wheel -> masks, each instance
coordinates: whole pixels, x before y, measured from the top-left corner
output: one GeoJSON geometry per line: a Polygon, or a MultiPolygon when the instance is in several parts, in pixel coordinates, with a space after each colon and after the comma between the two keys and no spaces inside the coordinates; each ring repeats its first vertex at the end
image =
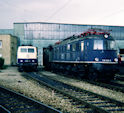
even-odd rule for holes
{"type": "Polygon", "coordinates": [[[23,69],[20,67],[18,67],[18,70],[19,72],[23,72],[23,69]]]}

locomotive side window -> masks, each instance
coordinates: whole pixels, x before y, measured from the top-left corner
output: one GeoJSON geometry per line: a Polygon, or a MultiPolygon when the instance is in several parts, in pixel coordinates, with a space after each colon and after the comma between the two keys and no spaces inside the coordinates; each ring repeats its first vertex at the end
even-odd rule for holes
{"type": "Polygon", "coordinates": [[[69,60],[70,58],[70,53],[66,53],[66,60],[69,60]]]}
{"type": "Polygon", "coordinates": [[[72,51],[76,51],[76,44],[72,44],[72,51]]]}
{"type": "Polygon", "coordinates": [[[94,50],[103,50],[103,40],[94,40],[94,48],[93,46],[94,50]]]}
{"type": "Polygon", "coordinates": [[[54,60],[56,58],[56,54],[57,50],[58,49],[54,48],[54,60]]]}
{"type": "Polygon", "coordinates": [[[76,51],[79,51],[80,50],[80,46],[79,43],[76,43],[76,51]]]}
{"type": "Polygon", "coordinates": [[[24,53],[28,52],[27,51],[27,48],[21,48],[21,50],[20,51],[24,53]]]}
{"type": "Polygon", "coordinates": [[[57,47],[56,51],[57,49],[57,54],[56,52],[57,56],[57,59],[59,59],[59,47],[57,47]]]}
{"type": "Polygon", "coordinates": [[[66,46],[64,44],[63,48],[63,52],[67,51],[66,50],[66,46]]]}
{"type": "Polygon", "coordinates": [[[28,52],[30,53],[34,53],[34,49],[32,48],[28,48],[28,52]]]}
{"type": "Polygon", "coordinates": [[[84,51],[84,41],[82,41],[81,44],[81,51],[84,51]]]}

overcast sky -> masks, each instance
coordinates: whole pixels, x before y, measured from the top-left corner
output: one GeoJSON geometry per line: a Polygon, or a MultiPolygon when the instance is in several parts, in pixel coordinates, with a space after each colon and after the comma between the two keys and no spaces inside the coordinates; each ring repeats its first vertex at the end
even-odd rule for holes
{"type": "Polygon", "coordinates": [[[124,0],[0,0],[0,29],[9,29],[13,28],[13,23],[16,22],[45,22],[64,23],[80,24],[107,25],[111,25],[124,26],[124,0]]]}

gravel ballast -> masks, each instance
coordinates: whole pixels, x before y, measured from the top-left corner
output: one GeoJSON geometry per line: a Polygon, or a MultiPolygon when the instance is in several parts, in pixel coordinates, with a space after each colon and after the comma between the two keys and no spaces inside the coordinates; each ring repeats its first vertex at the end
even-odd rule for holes
{"type": "MultiPolygon", "coordinates": [[[[56,94],[53,90],[49,89],[44,86],[39,85],[38,83],[30,79],[27,79],[22,76],[20,72],[18,72],[16,67],[8,67],[7,69],[3,70],[1,70],[0,75],[0,85],[10,89],[14,90],[23,94],[26,96],[33,98],[39,101],[44,103],[45,104],[49,105],[55,108],[61,109],[62,112],[77,113],[82,113],[82,110],[77,108],[76,110],[75,106],[70,103],[68,99],[64,99],[60,96],[56,95],[56,94]]],[[[70,84],[92,92],[96,93],[113,98],[122,102],[124,102],[124,93],[120,92],[116,92],[116,91],[105,88],[104,88],[90,84],[86,82],[79,80],[77,80],[73,79],[58,75],[59,74],[50,73],[52,72],[41,71],[41,75],[43,72],[43,74],[54,78],[55,79],[62,81],[62,82],[70,84]]]]}
{"type": "Polygon", "coordinates": [[[83,111],[79,108],[75,108],[75,106],[70,103],[68,99],[64,99],[60,96],[57,96],[55,92],[53,90],[49,89],[44,86],[39,85],[38,83],[32,80],[24,78],[21,74],[21,73],[18,72],[16,67],[8,67],[7,69],[3,70],[1,70],[0,75],[0,85],[4,87],[8,88],[23,94],[26,96],[33,98],[43,103],[53,107],[56,108],[57,108],[63,112],[74,113],[80,113],[83,111]]]}
{"type": "Polygon", "coordinates": [[[71,85],[84,89],[98,94],[108,97],[112,98],[119,101],[124,102],[124,93],[109,89],[105,88],[95,85],[88,83],[84,81],[78,80],[73,79],[58,75],[59,74],[55,74],[50,72],[42,71],[41,74],[51,77],[57,80],[71,85]]]}

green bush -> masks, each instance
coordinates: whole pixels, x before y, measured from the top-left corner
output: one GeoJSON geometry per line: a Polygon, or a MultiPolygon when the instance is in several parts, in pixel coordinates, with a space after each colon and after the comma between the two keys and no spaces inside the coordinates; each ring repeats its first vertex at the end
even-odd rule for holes
{"type": "Polygon", "coordinates": [[[4,64],[4,58],[0,58],[0,68],[2,68],[4,64]]]}

